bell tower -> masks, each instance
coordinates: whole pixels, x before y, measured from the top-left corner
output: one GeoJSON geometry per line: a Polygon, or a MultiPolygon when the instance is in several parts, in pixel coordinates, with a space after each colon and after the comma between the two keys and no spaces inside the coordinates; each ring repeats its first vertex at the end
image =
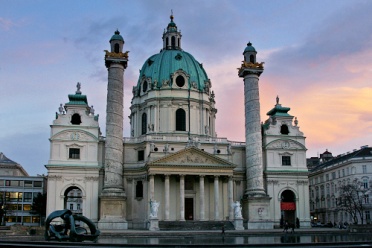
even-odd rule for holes
{"type": "Polygon", "coordinates": [[[128,56],[128,52],[123,53],[124,40],[119,31],[117,30],[110,40],[111,50],[110,52],[106,50],[105,59],[105,64],[108,70],[107,104],[106,111],[106,134],[105,147],[104,170],[104,181],[103,190],[100,196],[100,219],[98,225],[100,229],[128,229],[126,218],[126,194],[124,189],[123,176],[123,102],[124,72],[127,66],[128,56]]]}
{"type": "Polygon", "coordinates": [[[244,59],[238,73],[240,77],[244,79],[245,124],[246,146],[245,152],[246,154],[246,174],[247,186],[244,197],[244,218],[248,218],[248,229],[265,229],[272,228],[272,220],[270,223],[270,214],[269,209],[270,203],[270,199],[267,195],[264,188],[263,171],[263,163],[262,140],[260,114],[259,87],[259,77],[264,70],[263,63],[256,63],[256,56],[257,52],[250,42],[249,42],[243,53],[244,59]]]}

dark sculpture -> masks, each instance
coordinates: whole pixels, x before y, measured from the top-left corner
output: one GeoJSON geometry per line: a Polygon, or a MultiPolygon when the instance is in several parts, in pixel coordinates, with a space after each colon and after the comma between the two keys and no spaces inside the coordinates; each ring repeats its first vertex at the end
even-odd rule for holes
{"type": "Polygon", "coordinates": [[[81,242],[86,240],[95,242],[99,238],[100,232],[96,227],[93,222],[84,216],[80,215],[75,215],[69,210],[58,210],[51,213],[46,220],[45,229],[45,240],[50,240],[53,238],[59,241],[66,241],[68,240],[72,242],[81,242]],[[50,223],[57,218],[61,218],[64,223],[62,224],[56,224],[54,225],[50,223]],[[78,221],[83,222],[85,225],[80,226],[75,222],[78,221]],[[88,230],[83,226],[86,226],[90,229],[88,230]]]}

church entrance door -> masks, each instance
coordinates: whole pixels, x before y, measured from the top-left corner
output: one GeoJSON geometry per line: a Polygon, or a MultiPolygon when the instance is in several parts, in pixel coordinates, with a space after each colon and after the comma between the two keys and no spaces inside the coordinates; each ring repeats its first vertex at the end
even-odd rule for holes
{"type": "Polygon", "coordinates": [[[193,198],[185,198],[185,220],[194,220],[194,216],[193,212],[194,208],[192,207],[194,207],[193,198]]]}
{"type": "Polygon", "coordinates": [[[285,190],[281,195],[281,204],[282,220],[285,222],[287,222],[294,225],[296,222],[296,201],[295,194],[290,190],[285,190]]]}

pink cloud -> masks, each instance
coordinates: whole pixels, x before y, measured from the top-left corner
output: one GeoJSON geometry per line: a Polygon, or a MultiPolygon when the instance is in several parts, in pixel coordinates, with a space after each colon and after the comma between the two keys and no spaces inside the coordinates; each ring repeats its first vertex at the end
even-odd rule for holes
{"type": "Polygon", "coordinates": [[[9,30],[13,27],[17,25],[13,22],[11,20],[0,17],[0,27],[4,30],[8,31],[9,30]]]}

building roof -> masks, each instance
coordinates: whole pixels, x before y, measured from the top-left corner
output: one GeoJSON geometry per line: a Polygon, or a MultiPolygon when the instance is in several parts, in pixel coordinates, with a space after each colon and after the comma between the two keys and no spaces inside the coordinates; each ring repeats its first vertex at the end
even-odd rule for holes
{"type": "MultiPolygon", "coordinates": [[[[19,170],[24,176],[28,176],[28,174],[21,165],[12,160],[7,157],[1,152],[0,153],[0,169],[10,169],[15,170],[19,170]]],[[[0,174],[2,174],[1,171],[2,170],[0,170],[0,174]]]]}
{"type": "Polygon", "coordinates": [[[311,172],[314,172],[327,167],[332,166],[339,163],[346,161],[350,159],[356,158],[371,157],[372,159],[372,146],[371,148],[367,146],[364,146],[360,148],[362,149],[356,150],[355,150],[352,152],[344,155],[340,155],[332,158],[333,159],[327,160],[327,161],[320,164],[312,169],[311,168],[311,172]]]}
{"type": "Polygon", "coordinates": [[[290,115],[289,116],[288,111],[291,109],[288,107],[282,107],[281,104],[276,104],[273,109],[271,109],[268,113],[267,111],[267,115],[272,116],[277,116],[294,117],[290,115]]]}
{"type": "Polygon", "coordinates": [[[18,164],[12,160],[8,158],[1,152],[0,153],[0,165],[5,164],[18,164]]]}
{"type": "Polygon", "coordinates": [[[69,102],[64,105],[88,105],[88,103],[86,95],[82,95],[81,93],[78,93],[74,94],[70,94],[68,95],[69,99],[69,102]]]}

